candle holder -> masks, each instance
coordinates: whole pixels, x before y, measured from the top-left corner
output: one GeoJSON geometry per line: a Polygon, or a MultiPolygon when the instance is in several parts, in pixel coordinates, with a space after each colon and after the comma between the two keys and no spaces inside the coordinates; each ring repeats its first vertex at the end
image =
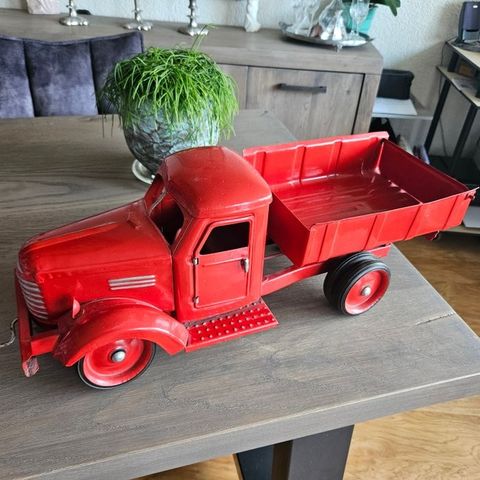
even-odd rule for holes
{"type": "Polygon", "coordinates": [[[73,0],[69,0],[67,7],[69,10],[69,14],[66,16],[59,19],[59,23],[63,25],[70,26],[86,26],[89,24],[88,20],[83,17],[78,15],[76,9],[75,4],[73,0]]]}
{"type": "Polygon", "coordinates": [[[136,30],[147,31],[151,30],[153,24],[147,21],[143,21],[141,14],[141,10],[138,5],[138,1],[134,0],[134,11],[133,9],[134,16],[134,20],[124,25],[124,28],[131,30],[136,30]]]}
{"type": "Polygon", "coordinates": [[[205,26],[201,28],[198,24],[196,20],[197,16],[197,4],[196,0],[189,0],[189,4],[190,14],[186,16],[190,17],[190,21],[188,25],[180,27],[178,30],[181,33],[191,36],[202,35],[208,35],[208,30],[205,26]]]}

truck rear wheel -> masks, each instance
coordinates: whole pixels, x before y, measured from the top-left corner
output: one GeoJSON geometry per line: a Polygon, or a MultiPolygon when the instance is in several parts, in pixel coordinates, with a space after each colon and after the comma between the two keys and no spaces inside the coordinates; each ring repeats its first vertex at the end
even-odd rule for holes
{"type": "Polygon", "coordinates": [[[329,271],[324,281],[323,287],[324,293],[327,299],[332,303],[331,298],[333,294],[334,287],[338,282],[337,278],[352,265],[357,263],[366,259],[374,260],[375,257],[369,252],[364,251],[346,256],[339,260],[335,261],[332,267],[329,271]]]}
{"type": "Polygon", "coordinates": [[[135,339],[125,339],[112,342],[97,348],[83,357],[77,364],[77,371],[79,376],[84,383],[91,387],[101,389],[109,389],[127,383],[141,375],[148,367],[153,359],[155,354],[155,344],[149,341],[135,339]]]}
{"type": "Polygon", "coordinates": [[[384,295],[388,289],[390,278],[390,269],[381,261],[368,254],[359,254],[357,258],[349,257],[350,261],[345,261],[338,265],[338,267],[328,274],[324,284],[324,291],[327,298],[330,303],[344,314],[353,315],[357,315],[365,312],[374,306],[384,295]]]}

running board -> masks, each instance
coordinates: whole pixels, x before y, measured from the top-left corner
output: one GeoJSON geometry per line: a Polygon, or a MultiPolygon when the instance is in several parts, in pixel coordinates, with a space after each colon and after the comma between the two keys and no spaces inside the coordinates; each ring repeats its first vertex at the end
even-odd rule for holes
{"type": "Polygon", "coordinates": [[[200,322],[196,322],[187,328],[189,335],[189,341],[185,349],[188,352],[213,345],[217,343],[231,340],[235,338],[269,329],[279,324],[267,305],[261,299],[242,308],[217,317],[210,318],[200,322]]]}

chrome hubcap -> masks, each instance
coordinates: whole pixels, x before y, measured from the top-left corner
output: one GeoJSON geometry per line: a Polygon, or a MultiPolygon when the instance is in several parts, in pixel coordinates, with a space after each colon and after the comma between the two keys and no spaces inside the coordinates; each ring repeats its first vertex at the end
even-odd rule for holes
{"type": "Polygon", "coordinates": [[[125,350],[121,349],[118,349],[112,353],[111,358],[112,362],[118,363],[123,361],[125,359],[126,355],[126,354],[125,350]]]}
{"type": "Polygon", "coordinates": [[[372,290],[370,286],[366,286],[362,289],[361,294],[363,296],[369,296],[372,292],[372,290]]]}

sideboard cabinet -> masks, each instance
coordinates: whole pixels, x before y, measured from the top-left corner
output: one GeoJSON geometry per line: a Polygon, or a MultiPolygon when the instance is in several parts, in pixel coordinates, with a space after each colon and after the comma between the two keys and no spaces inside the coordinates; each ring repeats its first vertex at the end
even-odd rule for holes
{"type": "MultiPolygon", "coordinates": [[[[352,49],[344,48],[341,52],[284,39],[279,30],[264,29],[256,33],[247,33],[239,27],[216,27],[202,40],[200,48],[208,53],[236,80],[238,87],[238,97],[241,108],[264,109],[271,111],[300,139],[364,132],[368,130],[383,63],[381,55],[371,44],[352,49]]],[[[88,27],[66,27],[59,24],[57,16],[30,15],[23,10],[0,9],[0,34],[48,40],[63,40],[116,34],[125,31],[122,26],[126,19],[92,16],[88,27]]],[[[178,24],[154,22],[154,29],[144,33],[145,47],[158,46],[191,45],[192,39],[177,32],[178,24]]]]}

